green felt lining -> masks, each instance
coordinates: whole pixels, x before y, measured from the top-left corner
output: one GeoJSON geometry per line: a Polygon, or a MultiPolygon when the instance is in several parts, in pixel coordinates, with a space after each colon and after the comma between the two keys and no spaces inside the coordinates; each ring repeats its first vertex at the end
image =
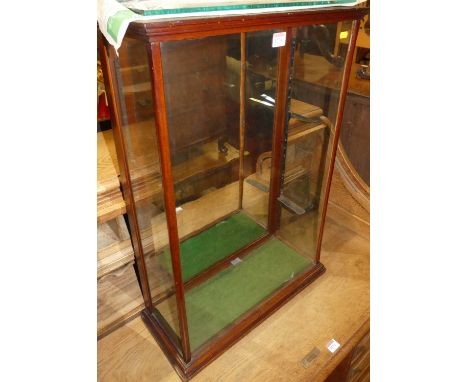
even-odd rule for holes
{"type": "Polygon", "coordinates": [[[185,301],[187,314],[190,344],[193,351],[262,301],[285,283],[292,279],[313,263],[299,254],[276,238],[272,238],[249,254],[238,265],[233,265],[214,276],[198,286],[185,292],[185,301]]]}
{"type": "MultiPolygon", "coordinates": [[[[241,211],[220,222],[197,235],[183,241],[180,245],[182,276],[184,282],[192,278],[212,265],[228,256],[266,234],[266,230],[241,211]]],[[[171,259],[169,249],[162,253],[162,263],[168,272],[172,273],[171,259]]]]}

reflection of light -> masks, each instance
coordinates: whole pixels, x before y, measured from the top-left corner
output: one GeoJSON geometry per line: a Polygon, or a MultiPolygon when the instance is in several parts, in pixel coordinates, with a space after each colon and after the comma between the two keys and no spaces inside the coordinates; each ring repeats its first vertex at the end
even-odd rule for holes
{"type": "Polygon", "coordinates": [[[250,100],[266,105],[272,107],[274,107],[274,105],[264,101],[257,99],[253,98],[249,98],[250,100]]]}
{"type": "Polygon", "coordinates": [[[346,39],[348,36],[348,31],[344,31],[340,32],[340,39],[346,39]]]}
{"type": "Polygon", "coordinates": [[[273,103],[275,103],[275,100],[271,97],[265,94],[260,95],[269,101],[273,103]]]}

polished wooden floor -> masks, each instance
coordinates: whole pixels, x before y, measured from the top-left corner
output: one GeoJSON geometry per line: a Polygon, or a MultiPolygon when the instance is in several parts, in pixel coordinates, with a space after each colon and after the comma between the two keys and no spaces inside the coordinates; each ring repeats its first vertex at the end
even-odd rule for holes
{"type": "MultiPolygon", "coordinates": [[[[322,381],[369,329],[369,228],[357,232],[339,224],[331,219],[327,219],[321,260],[327,269],[326,273],[245,337],[196,376],[194,382],[224,381],[228,382],[279,381],[322,381]],[[341,348],[333,354],[328,351],[326,345],[333,338],[341,344],[341,348]],[[316,346],[320,352],[317,357],[308,361],[303,360],[316,346]]],[[[98,343],[98,381],[127,381],[178,382],[179,378],[139,317],[101,339],[98,343]]]]}

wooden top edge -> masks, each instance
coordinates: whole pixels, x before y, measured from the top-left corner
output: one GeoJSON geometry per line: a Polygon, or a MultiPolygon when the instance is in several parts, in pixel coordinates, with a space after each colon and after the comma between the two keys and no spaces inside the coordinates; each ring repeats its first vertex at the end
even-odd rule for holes
{"type": "Polygon", "coordinates": [[[277,28],[284,28],[302,25],[309,25],[317,23],[336,22],[346,20],[362,19],[369,11],[368,7],[353,6],[355,7],[331,7],[306,10],[300,10],[280,12],[281,11],[256,14],[233,15],[227,16],[211,16],[179,18],[163,20],[141,20],[130,23],[127,33],[129,37],[144,39],[163,36],[168,37],[180,34],[189,34],[193,32],[214,31],[225,31],[226,34],[239,32],[243,29],[253,30],[257,30],[277,28]]]}

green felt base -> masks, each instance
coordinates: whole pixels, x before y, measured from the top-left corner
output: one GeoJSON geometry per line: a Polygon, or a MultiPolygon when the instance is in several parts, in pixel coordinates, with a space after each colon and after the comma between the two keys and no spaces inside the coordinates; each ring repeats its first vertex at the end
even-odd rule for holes
{"type": "Polygon", "coordinates": [[[186,292],[185,297],[191,349],[193,351],[223,329],[263,300],[282,285],[293,278],[311,264],[311,261],[301,256],[276,238],[273,238],[254,250],[239,263],[231,266],[198,286],[186,292]]]}
{"type": "MultiPolygon", "coordinates": [[[[220,222],[199,234],[182,242],[180,246],[183,282],[185,282],[217,262],[254,241],[265,234],[266,230],[249,217],[243,213],[239,212],[220,222]]],[[[171,259],[168,249],[162,255],[162,263],[168,272],[172,272],[171,259]]]]}

